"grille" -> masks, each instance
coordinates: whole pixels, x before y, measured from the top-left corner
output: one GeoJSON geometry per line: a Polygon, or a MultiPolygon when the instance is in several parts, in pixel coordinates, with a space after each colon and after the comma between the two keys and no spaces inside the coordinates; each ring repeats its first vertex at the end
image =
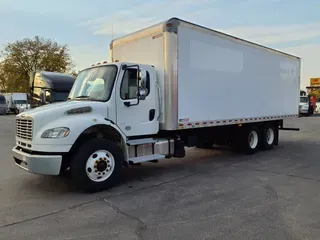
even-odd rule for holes
{"type": "Polygon", "coordinates": [[[16,119],[16,133],[17,137],[28,140],[32,140],[33,122],[31,119],[16,119]]]}

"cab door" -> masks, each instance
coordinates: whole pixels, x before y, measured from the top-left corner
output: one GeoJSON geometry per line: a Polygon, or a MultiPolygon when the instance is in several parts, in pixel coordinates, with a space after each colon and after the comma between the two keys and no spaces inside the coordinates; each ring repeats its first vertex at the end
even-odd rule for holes
{"type": "Polygon", "coordinates": [[[117,126],[124,132],[126,136],[132,136],[156,134],[159,129],[159,124],[158,120],[159,112],[157,93],[157,89],[155,84],[156,76],[154,68],[145,66],[143,67],[139,67],[140,70],[146,70],[146,95],[144,99],[139,99],[138,96],[139,86],[141,82],[138,80],[138,66],[127,68],[121,71],[117,83],[116,92],[117,126]]]}

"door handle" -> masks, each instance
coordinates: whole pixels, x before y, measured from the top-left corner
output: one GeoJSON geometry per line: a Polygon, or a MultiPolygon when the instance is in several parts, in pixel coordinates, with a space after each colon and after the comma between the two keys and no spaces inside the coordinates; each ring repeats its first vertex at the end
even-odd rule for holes
{"type": "Polygon", "coordinates": [[[155,116],[155,109],[150,109],[149,112],[149,121],[153,121],[155,116]]]}

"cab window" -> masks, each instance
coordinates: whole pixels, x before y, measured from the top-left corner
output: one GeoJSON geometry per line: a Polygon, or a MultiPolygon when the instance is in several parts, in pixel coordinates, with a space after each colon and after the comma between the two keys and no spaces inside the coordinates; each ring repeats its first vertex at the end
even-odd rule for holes
{"type": "MultiPolygon", "coordinates": [[[[136,99],[137,97],[138,86],[137,73],[137,69],[126,69],[124,75],[121,85],[120,94],[121,99],[125,100],[136,99]]],[[[149,95],[150,89],[150,76],[148,72],[147,73],[147,87],[146,85],[147,91],[147,96],[149,95]]]]}

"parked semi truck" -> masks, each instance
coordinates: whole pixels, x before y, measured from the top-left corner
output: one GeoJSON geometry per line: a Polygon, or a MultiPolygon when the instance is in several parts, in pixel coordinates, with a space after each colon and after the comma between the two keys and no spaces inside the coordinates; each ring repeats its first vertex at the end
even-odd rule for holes
{"type": "Polygon", "coordinates": [[[32,72],[30,75],[30,96],[31,108],[37,107],[51,103],[66,101],[69,93],[72,87],[75,80],[75,77],[69,74],[55,72],[41,71],[36,72],[32,72]]]}
{"type": "Polygon", "coordinates": [[[69,168],[73,180],[77,185],[87,191],[99,191],[113,186],[121,179],[122,167],[145,162],[154,162],[168,158],[181,158],[185,156],[185,147],[209,148],[216,144],[229,145],[250,155],[261,149],[269,150],[279,143],[279,129],[296,130],[282,127],[284,119],[299,117],[300,58],[253,43],[176,18],[172,18],[166,21],[114,40],[110,44],[111,62],[94,65],[80,72],[70,93],[68,101],[40,107],[16,116],[16,145],[13,149],[13,157],[17,166],[32,173],[47,175],[57,175],[69,168]]]}

